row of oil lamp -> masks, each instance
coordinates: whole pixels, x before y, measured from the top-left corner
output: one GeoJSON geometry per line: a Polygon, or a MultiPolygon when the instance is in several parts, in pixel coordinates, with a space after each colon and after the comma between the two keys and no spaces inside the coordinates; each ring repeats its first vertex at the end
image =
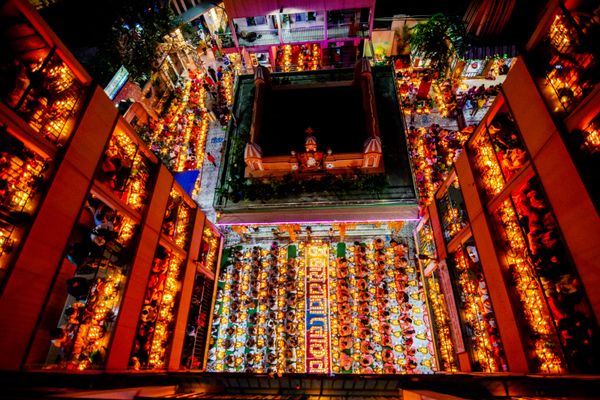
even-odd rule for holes
{"type": "Polygon", "coordinates": [[[182,196],[174,186],[171,190],[168,200],[162,227],[162,232],[165,236],[174,241],[178,248],[186,252],[191,235],[192,227],[192,209],[186,202],[182,196]]]}
{"type": "Polygon", "coordinates": [[[203,233],[203,240],[206,240],[208,243],[208,254],[206,254],[206,258],[205,265],[209,270],[214,271],[216,266],[215,264],[218,250],[219,236],[215,233],[208,227],[205,227],[203,233]]]}
{"type": "Polygon", "coordinates": [[[90,317],[79,325],[71,356],[72,360],[78,360],[77,369],[84,370],[94,366],[94,358],[96,352],[101,360],[105,355],[109,344],[110,335],[107,331],[109,325],[114,317],[120,303],[125,277],[117,268],[112,268],[107,271],[106,277],[96,279],[95,286],[85,308],[90,317]]]}
{"type": "MultiPolygon", "coordinates": [[[[70,117],[76,112],[76,108],[83,93],[81,85],[76,79],[69,67],[56,56],[52,56],[53,58],[43,70],[39,70],[41,63],[39,65],[38,70],[33,70],[32,73],[42,75],[42,84],[46,90],[52,93],[54,99],[51,103],[49,98],[40,96],[35,100],[27,102],[25,107],[30,109],[27,113],[28,124],[37,131],[45,138],[56,144],[63,144],[68,138],[71,132],[70,129],[65,129],[70,117]]],[[[37,95],[35,91],[42,88],[32,88],[35,97],[37,95]]]]}
{"type": "MultiPolygon", "coordinates": [[[[458,204],[454,204],[454,202],[450,197],[447,190],[443,196],[439,201],[440,205],[444,206],[439,208],[444,211],[442,215],[441,214],[442,225],[444,229],[444,236],[448,242],[454,238],[467,224],[464,210],[460,209],[458,204]]],[[[458,187],[458,178],[455,178],[454,182],[458,187]]]]}
{"type": "Polygon", "coordinates": [[[431,373],[435,367],[432,343],[427,334],[427,317],[424,310],[424,304],[419,294],[415,268],[408,265],[404,247],[397,245],[386,247],[380,238],[373,241],[348,247],[344,258],[339,258],[331,264],[330,272],[331,290],[331,316],[333,372],[340,373],[386,374],[395,373],[431,373]]]}
{"type": "Polygon", "coordinates": [[[133,348],[130,357],[130,366],[133,370],[146,369],[163,369],[166,361],[166,353],[169,346],[174,325],[174,314],[180,288],[181,270],[182,260],[179,255],[159,244],[153,262],[149,281],[144,298],[143,306],[140,315],[133,348]]]}
{"type": "Polygon", "coordinates": [[[476,365],[475,369],[484,372],[502,372],[507,370],[503,347],[500,338],[495,318],[485,280],[481,271],[477,271],[475,265],[470,265],[463,248],[459,248],[451,257],[456,274],[456,288],[460,295],[459,308],[461,312],[463,324],[467,326],[467,337],[470,343],[472,362],[476,365]]]}
{"type": "Polygon", "coordinates": [[[291,72],[293,65],[297,71],[310,70],[316,70],[320,68],[321,50],[319,44],[313,43],[314,44],[290,45],[283,46],[283,51],[281,54],[281,59],[277,60],[277,64],[280,64],[283,72],[291,72]],[[293,47],[296,47],[295,52],[293,47]]]}
{"type": "Polygon", "coordinates": [[[487,197],[491,198],[500,193],[505,186],[505,181],[492,144],[491,141],[487,135],[483,134],[476,138],[470,146],[473,151],[473,155],[475,166],[479,176],[479,181],[487,197]]]}
{"type": "Polygon", "coordinates": [[[174,314],[177,297],[180,287],[180,269],[182,261],[178,256],[171,254],[166,262],[168,266],[166,272],[166,276],[161,300],[157,310],[157,316],[149,352],[147,367],[156,369],[160,369],[164,368],[166,351],[169,343],[172,332],[174,319],[174,314]]]}
{"type": "Polygon", "coordinates": [[[131,167],[124,187],[118,188],[118,192],[128,206],[130,206],[137,211],[141,211],[147,200],[146,194],[147,186],[150,177],[149,170],[149,163],[147,159],[139,149],[139,146],[129,135],[122,131],[116,130],[110,139],[109,144],[104,156],[108,159],[115,157],[120,159],[122,167],[131,167]]]}
{"type": "Polygon", "coordinates": [[[515,288],[515,292],[521,305],[520,309],[523,315],[524,320],[527,325],[532,342],[531,346],[538,360],[538,365],[539,372],[550,373],[563,373],[565,365],[559,343],[552,323],[552,319],[545,304],[542,288],[536,278],[535,268],[531,263],[528,255],[527,244],[518,221],[518,217],[510,200],[505,200],[498,208],[495,213],[502,235],[505,240],[505,256],[509,271],[509,276],[515,288]]]}
{"type": "Polygon", "coordinates": [[[207,367],[209,371],[281,372],[304,372],[304,348],[305,338],[301,328],[304,324],[305,316],[304,279],[304,265],[301,257],[287,259],[287,249],[275,246],[268,250],[257,246],[235,250],[229,263],[222,273],[221,282],[223,290],[218,291],[212,335],[213,342],[209,354],[207,367]]]}
{"type": "MultiPolygon", "coordinates": [[[[120,265],[113,263],[112,259],[94,260],[96,275],[84,302],[78,301],[71,304],[66,310],[71,310],[64,316],[66,323],[61,327],[64,331],[64,338],[60,341],[61,351],[64,355],[67,369],[77,369],[82,370],[101,367],[105,360],[110,339],[112,326],[121,302],[126,276],[120,265]]],[[[123,247],[129,246],[137,227],[135,221],[123,216],[115,229],[117,236],[116,241],[123,247]]]]}
{"type": "Polygon", "coordinates": [[[450,319],[446,303],[445,296],[440,289],[440,285],[434,275],[432,275],[426,278],[427,284],[427,293],[432,313],[432,324],[436,334],[436,339],[438,343],[438,353],[441,363],[440,369],[450,372],[458,372],[458,363],[450,329],[450,319]]]}
{"type": "Polygon", "coordinates": [[[411,160],[415,173],[415,179],[419,193],[419,204],[421,208],[427,207],[433,199],[437,189],[446,178],[451,168],[463,145],[470,135],[470,130],[451,132],[434,125],[428,128],[412,128],[407,131],[408,146],[410,150],[411,160]]]}

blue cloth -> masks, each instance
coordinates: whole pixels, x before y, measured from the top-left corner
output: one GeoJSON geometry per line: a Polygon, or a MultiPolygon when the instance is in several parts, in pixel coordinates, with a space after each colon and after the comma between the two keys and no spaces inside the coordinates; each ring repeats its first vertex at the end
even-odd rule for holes
{"type": "Polygon", "coordinates": [[[187,193],[191,196],[195,186],[197,180],[199,175],[199,170],[191,170],[189,171],[180,172],[175,174],[175,180],[184,190],[187,193]]]}

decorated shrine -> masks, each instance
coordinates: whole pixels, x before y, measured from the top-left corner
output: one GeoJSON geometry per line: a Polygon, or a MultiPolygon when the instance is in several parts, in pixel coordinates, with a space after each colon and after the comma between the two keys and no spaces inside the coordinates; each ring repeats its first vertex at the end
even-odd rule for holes
{"type": "MultiPolygon", "coordinates": [[[[369,174],[383,173],[382,144],[374,92],[374,82],[369,62],[365,59],[357,63],[354,72],[353,79],[334,83],[330,82],[325,87],[319,83],[304,84],[288,89],[281,85],[274,84],[267,69],[263,67],[257,68],[254,77],[255,95],[253,101],[253,112],[249,139],[244,149],[245,177],[282,176],[291,173],[302,174],[307,177],[324,172],[335,174],[352,174],[356,169],[369,174]],[[283,147],[299,143],[296,138],[286,138],[284,146],[276,142],[282,142],[282,134],[273,132],[272,125],[264,118],[271,107],[270,104],[278,98],[278,93],[289,90],[305,90],[315,94],[319,91],[328,92],[335,90],[348,94],[354,103],[350,109],[360,114],[356,120],[359,126],[348,132],[343,132],[339,126],[329,126],[334,132],[317,132],[310,126],[303,128],[306,135],[303,145],[304,151],[292,147],[285,155],[283,147]],[[324,137],[325,146],[318,144],[319,137],[324,137]]],[[[291,120],[290,132],[299,132],[291,120]]],[[[317,121],[324,116],[314,116],[317,121]]],[[[319,113],[327,112],[324,107],[319,113]]],[[[332,101],[340,101],[336,97],[332,101]]]]}

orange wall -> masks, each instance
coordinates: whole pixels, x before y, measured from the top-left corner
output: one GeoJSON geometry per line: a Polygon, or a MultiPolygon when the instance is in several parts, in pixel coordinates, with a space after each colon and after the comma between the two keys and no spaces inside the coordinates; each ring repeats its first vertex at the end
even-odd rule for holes
{"type": "Polygon", "coordinates": [[[532,158],[538,176],[559,224],[560,228],[575,264],[597,319],[600,319],[600,278],[600,219],[564,144],[556,126],[548,113],[547,109],[524,63],[519,59],[510,72],[503,86],[503,91],[532,158]]]}
{"type": "Polygon", "coordinates": [[[90,102],[90,106],[82,116],[78,127],[74,134],[70,145],[51,185],[7,283],[0,302],[0,349],[12,349],[0,358],[0,369],[18,370],[24,359],[30,339],[34,332],[38,317],[43,309],[45,301],[63,257],[65,246],[89,189],[89,185],[117,117],[117,111],[100,88],[96,88],[90,102]]]}

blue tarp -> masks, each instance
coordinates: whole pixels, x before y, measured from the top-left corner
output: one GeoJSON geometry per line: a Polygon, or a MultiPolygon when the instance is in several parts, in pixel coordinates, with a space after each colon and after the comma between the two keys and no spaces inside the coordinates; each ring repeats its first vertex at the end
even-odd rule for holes
{"type": "Polygon", "coordinates": [[[175,174],[175,179],[178,184],[191,196],[193,191],[200,172],[199,170],[189,170],[191,171],[180,172],[175,174]]]}

